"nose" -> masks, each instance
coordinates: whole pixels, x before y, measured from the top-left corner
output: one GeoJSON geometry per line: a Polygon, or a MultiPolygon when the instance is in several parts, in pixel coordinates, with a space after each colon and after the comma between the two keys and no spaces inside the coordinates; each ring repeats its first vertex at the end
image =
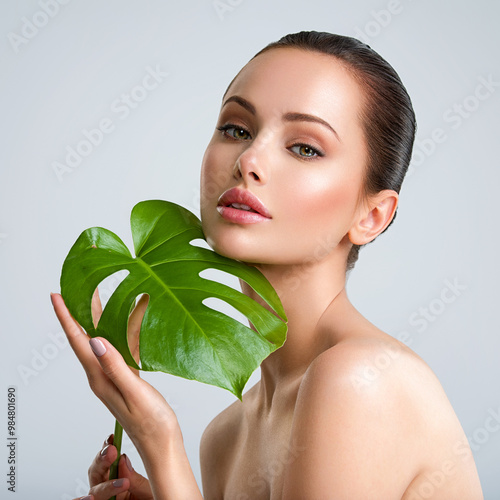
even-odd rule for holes
{"type": "Polygon", "coordinates": [[[258,146],[254,143],[245,149],[236,160],[233,170],[233,174],[236,179],[242,179],[246,182],[264,184],[267,182],[267,176],[264,164],[265,162],[262,148],[258,146]]]}

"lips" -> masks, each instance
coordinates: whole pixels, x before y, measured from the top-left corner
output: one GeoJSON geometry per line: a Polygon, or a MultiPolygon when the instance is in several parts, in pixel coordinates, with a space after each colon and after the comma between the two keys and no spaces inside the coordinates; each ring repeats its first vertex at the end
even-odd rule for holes
{"type": "Polygon", "coordinates": [[[266,221],[272,218],[270,213],[260,200],[249,191],[238,188],[232,188],[225,192],[219,199],[217,209],[221,216],[228,221],[239,223],[256,223],[266,221]]]}

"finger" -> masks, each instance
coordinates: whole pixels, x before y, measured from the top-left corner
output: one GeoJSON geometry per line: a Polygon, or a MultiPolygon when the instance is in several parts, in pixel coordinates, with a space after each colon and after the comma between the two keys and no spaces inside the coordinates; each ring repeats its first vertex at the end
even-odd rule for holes
{"type": "Polygon", "coordinates": [[[139,365],[139,338],[141,325],[149,300],[149,295],[143,294],[132,312],[129,319],[128,326],[128,345],[135,360],[139,365]]]}
{"type": "Polygon", "coordinates": [[[124,454],[120,459],[119,464],[119,477],[128,478],[130,482],[130,486],[129,490],[133,497],[141,498],[142,499],[153,498],[152,492],[149,481],[143,476],[135,471],[127,455],[124,454]]]}
{"type": "Polygon", "coordinates": [[[89,337],[83,330],[76,320],[72,316],[67,308],[61,295],[56,293],[51,294],[51,299],[55,313],[62,327],[65,332],[69,342],[76,355],[83,366],[87,371],[87,367],[98,366],[94,357],[88,347],[89,337]]]}
{"type": "Polygon", "coordinates": [[[114,435],[113,433],[109,435],[103,443],[102,448],[103,448],[110,444],[113,444],[114,439],[114,435]]]}
{"type": "Polygon", "coordinates": [[[104,375],[107,380],[100,381],[100,394],[96,393],[104,402],[108,407],[112,407],[119,411],[127,406],[127,401],[133,401],[137,399],[137,394],[141,394],[144,389],[137,384],[142,380],[129,368],[122,356],[110,342],[101,337],[93,337],[89,343],[102,370],[100,374],[96,374],[100,378],[104,375]]]}
{"type": "Polygon", "coordinates": [[[108,500],[112,497],[117,495],[120,493],[128,491],[130,486],[130,482],[128,478],[114,479],[116,480],[107,481],[95,486],[90,489],[89,493],[93,496],[94,500],[108,500]]]}
{"type": "Polygon", "coordinates": [[[96,288],[93,295],[91,305],[91,311],[94,327],[96,329],[102,314],[102,306],[99,294],[98,288],[96,288]]]}
{"type": "Polygon", "coordinates": [[[116,459],[118,455],[116,447],[112,445],[106,445],[96,456],[89,468],[88,473],[89,483],[91,487],[107,481],[109,477],[109,472],[111,465],[116,459]]]}
{"type": "MultiPolygon", "coordinates": [[[[86,372],[91,387],[93,391],[113,413],[117,417],[112,409],[123,408],[123,399],[121,396],[117,398],[118,390],[103,371],[99,362],[89,347],[90,338],[72,316],[67,308],[61,295],[59,294],[51,294],[51,299],[57,316],[67,336],[69,342],[71,346],[86,372]],[[117,402],[119,406],[115,406],[117,402]]],[[[123,364],[127,366],[118,352],[113,347],[115,358],[120,358],[123,364]]],[[[98,342],[97,347],[102,343],[98,342]]],[[[127,373],[131,374],[130,369],[127,373]]]]}

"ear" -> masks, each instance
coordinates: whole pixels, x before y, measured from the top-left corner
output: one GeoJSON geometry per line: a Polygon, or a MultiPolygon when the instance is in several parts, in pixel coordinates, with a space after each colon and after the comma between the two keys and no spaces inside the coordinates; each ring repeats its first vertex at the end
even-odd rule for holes
{"type": "Polygon", "coordinates": [[[398,194],[393,190],[383,190],[370,198],[362,204],[357,217],[348,233],[349,239],[353,244],[362,245],[368,243],[374,239],[389,225],[393,218],[398,204],[398,194]]]}

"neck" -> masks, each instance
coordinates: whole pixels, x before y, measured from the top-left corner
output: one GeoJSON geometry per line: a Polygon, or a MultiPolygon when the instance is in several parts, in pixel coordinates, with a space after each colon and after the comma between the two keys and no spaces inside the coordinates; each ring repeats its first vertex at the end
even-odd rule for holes
{"type": "MultiPolygon", "coordinates": [[[[288,325],[287,339],[284,345],[265,359],[261,365],[261,390],[265,393],[264,397],[270,402],[278,385],[289,384],[300,379],[312,361],[320,354],[334,345],[343,328],[343,319],[351,315],[354,309],[347,297],[345,289],[345,268],[341,258],[333,256],[329,259],[309,265],[291,266],[261,265],[257,266],[270,282],[278,293],[287,315],[288,325]]],[[[255,299],[260,300],[249,286],[242,282],[243,292],[255,299]]]]}

